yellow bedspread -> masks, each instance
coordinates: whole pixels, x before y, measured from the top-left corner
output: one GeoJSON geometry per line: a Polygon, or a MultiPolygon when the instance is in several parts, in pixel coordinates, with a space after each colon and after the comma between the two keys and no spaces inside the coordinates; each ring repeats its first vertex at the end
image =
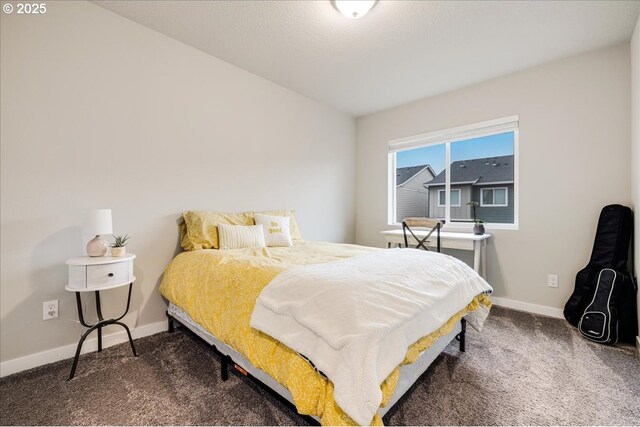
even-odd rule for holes
{"type": "MultiPolygon", "coordinates": [[[[167,266],[160,288],[161,293],[170,301],[188,313],[190,317],[219,339],[245,356],[255,367],[260,368],[289,390],[300,413],[318,416],[323,425],[352,425],[356,424],[338,407],[333,398],[333,386],[331,382],[316,372],[307,361],[286,346],[267,335],[250,328],[249,323],[255,303],[261,291],[278,273],[292,266],[329,262],[381,249],[351,245],[297,241],[295,246],[286,248],[241,249],[227,250],[199,250],[181,253],[167,266]]],[[[414,343],[408,351],[403,364],[414,362],[421,353],[440,337],[449,333],[462,316],[476,309],[480,303],[490,306],[489,298],[480,294],[463,310],[454,316],[438,330],[414,343]]],[[[399,376],[399,366],[381,385],[384,406],[394,393],[399,376]]],[[[377,414],[371,424],[382,425],[381,417],[377,414]]]]}

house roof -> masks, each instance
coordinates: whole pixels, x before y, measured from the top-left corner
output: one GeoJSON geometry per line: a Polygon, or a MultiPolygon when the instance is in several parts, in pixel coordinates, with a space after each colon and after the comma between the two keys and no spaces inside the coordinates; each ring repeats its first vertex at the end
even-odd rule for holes
{"type": "MultiPolygon", "coordinates": [[[[451,165],[451,184],[470,183],[474,185],[511,182],[514,180],[514,155],[502,156],[458,161],[454,161],[451,165]]],[[[445,181],[445,170],[444,170],[432,180],[424,184],[425,187],[436,185],[444,185],[445,181]]]]}
{"type": "MultiPolygon", "coordinates": [[[[431,169],[430,165],[421,165],[408,167],[398,168],[396,170],[396,186],[401,185],[420,172],[427,167],[431,169]]],[[[435,173],[432,174],[435,175],[435,173]]]]}

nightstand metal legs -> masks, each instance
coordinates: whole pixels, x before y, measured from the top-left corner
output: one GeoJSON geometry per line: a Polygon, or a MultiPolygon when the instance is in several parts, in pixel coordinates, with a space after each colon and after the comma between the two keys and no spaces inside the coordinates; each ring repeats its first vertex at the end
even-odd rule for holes
{"type": "Polygon", "coordinates": [[[85,327],[89,328],[82,336],[78,343],[70,375],[67,381],[71,380],[74,376],[83,344],[87,336],[92,332],[97,329],[98,333],[98,352],[102,351],[102,328],[109,325],[118,325],[124,328],[127,333],[129,341],[134,357],[137,357],[137,354],[130,331],[127,325],[119,321],[129,312],[133,281],[129,286],[126,309],[120,317],[109,319],[104,319],[102,313],[101,308],[99,291],[95,290],[95,298],[96,310],[98,318],[98,322],[93,325],[87,324],[84,318],[82,309],[81,292],[76,292],[76,299],[79,319],[81,324],[85,327]]]}
{"type": "MultiPolygon", "coordinates": [[[[99,291],[95,291],[95,300],[96,310],[99,322],[101,322],[104,320],[102,315],[101,308],[100,300],[99,291]]],[[[98,329],[98,352],[102,352],[102,329],[100,326],[98,329]]],[[[78,299],[79,297],[80,293],[76,293],[77,297],[78,299]]]]}

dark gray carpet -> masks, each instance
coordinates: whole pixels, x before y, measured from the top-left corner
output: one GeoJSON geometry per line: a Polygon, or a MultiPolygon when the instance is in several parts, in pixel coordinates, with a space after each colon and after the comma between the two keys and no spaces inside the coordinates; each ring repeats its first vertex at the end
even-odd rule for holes
{"type": "MultiPolygon", "coordinates": [[[[467,352],[461,353],[451,344],[384,420],[387,425],[640,425],[640,363],[632,346],[607,347],[585,341],[564,321],[494,307],[482,333],[469,330],[467,352]]],[[[303,421],[274,398],[249,381],[232,373],[228,382],[219,379],[219,360],[200,340],[180,330],[173,334],[163,333],[135,341],[141,357],[133,358],[127,344],[118,345],[102,352],[82,355],[74,381],[66,382],[72,360],[62,361],[0,379],[0,424],[7,425],[298,425],[303,421]]]]}

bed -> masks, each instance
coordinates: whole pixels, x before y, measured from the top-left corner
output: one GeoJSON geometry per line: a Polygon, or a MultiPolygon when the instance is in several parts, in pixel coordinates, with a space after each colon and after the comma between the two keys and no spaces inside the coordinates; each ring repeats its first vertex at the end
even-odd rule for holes
{"type": "MultiPolygon", "coordinates": [[[[295,238],[293,246],[218,250],[194,248],[178,254],[166,269],[160,288],[161,293],[169,302],[168,312],[171,330],[175,321],[188,328],[210,345],[221,356],[223,380],[229,366],[235,367],[239,373],[257,381],[294,407],[299,414],[306,415],[307,421],[329,425],[382,424],[382,416],[392,407],[451,341],[458,338],[463,352],[466,319],[480,325],[491,304],[489,299],[490,287],[470,297],[466,296],[463,304],[433,328],[428,329],[402,351],[402,356],[392,369],[382,370],[383,380],[378,382],[379,400],[375,400],[375,413],[361,415],[342,398],[342,405],[335,400],[343,386],[329,379],[335,374],[330,365],[322,363],[312,347],[297,352],[294,334],[285,334],[279,339],[252,326],[259,308],[265,317],[264,330],[277,323],[262,301],[267,289],[288,273],[322,265],[335,267],[356,260],[371,258],[369,262],[378,263],[375,257],[385,256],[386,250],[352,245],[310,242],[295,238]]],[[[198,230],[204,229],[203,224],[198,224],[198,230]]],[[[187,231],[183,230],[183,242],[187,231]]],[[[406,254],[408,250],[398,250],[406,254]]]]}

